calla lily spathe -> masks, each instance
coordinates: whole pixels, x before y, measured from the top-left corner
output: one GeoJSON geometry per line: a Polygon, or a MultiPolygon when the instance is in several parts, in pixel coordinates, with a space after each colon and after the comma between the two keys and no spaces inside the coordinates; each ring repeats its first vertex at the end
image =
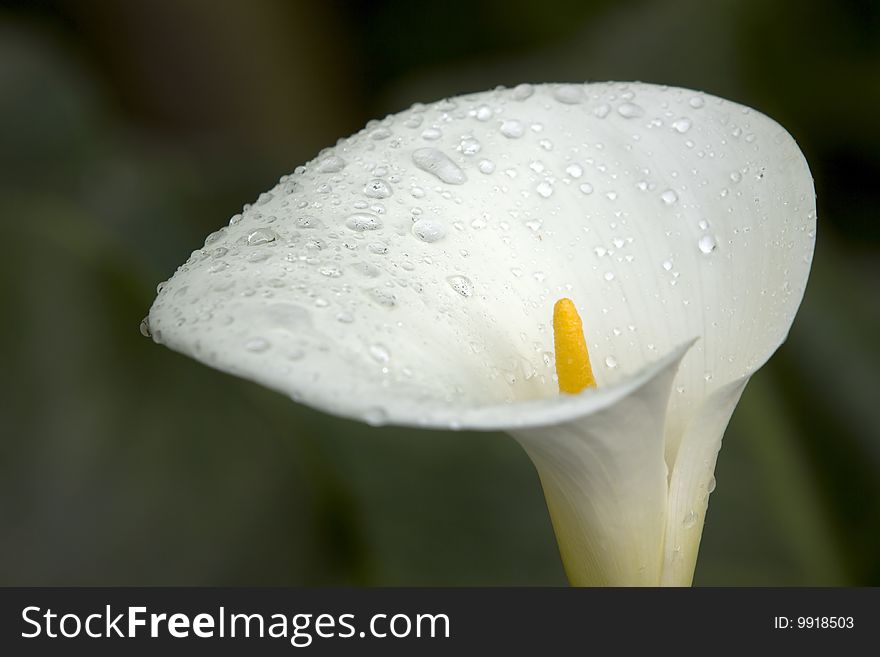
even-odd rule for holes
{"type": "Polygon", "coordinates": [[[295,171],[211,236],[161,289],[148,317],[154,340],[219,369],[257,381],[321,410],[380,424],[509,431],[525,448],[540,475],[568,577],[574,585],[688,585],[692,578],[721,436],[748,379],[784,340],[803,295],[813,253],[816,214],[812,181],[805,159],[788,133],[772,120],[744,106],[690,90],[635,83],[519,85],[418,106],[367,126],[295,171]],[[560,297],[572,297],[582,315],[598,388],[575,395],[559,395],[553,372],[552,308],[560,297]]]}

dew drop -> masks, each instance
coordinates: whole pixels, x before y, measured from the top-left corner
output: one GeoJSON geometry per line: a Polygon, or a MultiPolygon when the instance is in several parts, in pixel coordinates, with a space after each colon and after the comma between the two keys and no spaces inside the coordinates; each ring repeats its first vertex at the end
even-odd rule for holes
{"type": "Polygon", "coordinates": [[[523,136],[525,130],[523,125],[520,121],[513,119],[509,120],[506,120],[501,123],[500,130],[502,135],[508,138],[519,138],[523,136]]]}
{"type": "Polygon", "coordinates": [[[606,104],[600,104],[593,109],[593,114],[600,119],[605,118],[609,114],[611,109],[610,105],[606,104]]]}
{"type": "Polygon", "coordinates": [[[276,240],[278,236],[274,231],[268,228],[260,228],[248,234],[247,239],[247,244],[252,246],[270,243],[276,240]]]}
{"type": "Polygon", "coordinates": [[[564,171],[571,177],[576,179],[581,177],[583,174],[583,170],[581,166],[577,164],[570,164],[564,171]]]}
{"type": "Polygon", "coordinates": [[[553,87],[553,97],[559,102],[565,104],[577,104],[582,102],[583,98],[583,89],[581,86],[572,84],[564,84],[553,87]]]}
{"type": "Polygon", "coordinates": [[[702,253],[706,254],[710,254],[716,249],[717,245],[716,241],[714,237],[710,235],[704,235],[699,239],[698,244],[699,249],[702,253]]]}
{"type": "Polygon", "coordinates": [[[491,160],[485,159],[481,159],[478,165],[478,168],[480,172],[487,175],[493,173],[495,169],[495,164],[491,160]]]}
{"type": "Polygon", "coordinates": [[[381,364],[387,364],[391,358],[391,354],[387,347],[379,343],[376,343],[369,346],[369,354],[375,361],[381,364]]]}
{"type": "Polygon", "coordinates": [[[434,148],[420,148],[412,153],[412,161],[419,168],[433,175],[443,182],[450,184],[462,184],[466,181],[466,177],[464,173],[450,158],[440,151],[434,148]]]}
{"type": "Polygon", "coordinates": [[[354,231],[359,232],[369,231],[381,229],[383,224],[377,216],[369,213],[354,213],[347,218],[345,223],[348,228],[354,231]]]}
{"type": "Polygon", "coordinates": [[[614,280],[615,277],[613,272],[609,271],[607,271],[603,276],[604,280],[609,282],[613,280],[614,280]]]}
{"type": "Polygon", "coordinates": [[[446,234],[446,228],[444,224],[438,221],[430,219],[421,219],[412,224],[412,233],[420,240],[427,243],[431,243],[436,242],[444,238],[446,234]]]}
{"type": "Polygon", "coordinates": [[[699,96],[694,96],[689,100],[689,104],[692,108],[697,109],[704,107],[705,102],[703,98],[699,96]]]}
{"type": "Polygon", "coordinates": [[[588,195],[592,193],[594,189],[592,185],[589,183],[583,183],[579,185],[579,187],[580,191],[585,194],[588,195]]]}
{"type": "Polygon", "coordinates": [[[492,118],[493,114],[492,110],[489,106],[484,104],[477,108],[475,114],[475,118],[479,121],[483,122],[487,121],[492,118]]]}
{"type": "Polygon", "coordinates": [[[691,510],[686,515],[683,520],[683,527],[686,529],[690,529],[696,524],[697,520],[697,514],[691,510]]]}
{"type": "Polygon", "coordinates": [[[715,489],[717,484],[715,476],[713,475],[710,479],[707,486],[707,491],[710,495],[715,489]]]}
{"type": "Polygon", "coordinates": [[[511,96],[515,101],[524,101],[533,95],[534,91],[533,85],[526,83],[517,85],[512,91],[511,96]]]}
{"type": "Polygon", "coordinates": [[[139,329],[141,335],[148,338],[152,337],[150,329],[149,321],[149,317],[147,316],[140,322],[139,329]]]}
{"type": "Polygon", "coordinates": [[[460,149],[463,154],[467,156],[472,156],[479,152],[482,148],[481,144],[477,139],[470,137],[462,140],[460,144],[460,149]]]}
{"type": "Polygon", "coordinates": [[[446,279],[451,288],[457,293],[463,297],[467,298],[473,296],[474,289],[472,281],[466,277],[461,275],[453,275],[446,279]]]}
{"type": "Polygon", "coordinates": [[[671,124],[673,129],[680,133],[684,134],[690,129],[692,124],[690,120],[683,117],[678,119],[671,124]]]}
{"type": "Polygon", "coordinates": [[[541,197],[545,198],[549,198],[553,193],[554,189],[552,185],[547,181],[541,181],[536,187],[536,191],[541,197]]]}
{"type": "Polygon", "coordinates": [[[362,417],[364,422],[371,426],[379,426],[384,424],[387,422],[388,418],[387,412],[381,407],[373,407],[364,412],[362,417]]]}
{"type": "Polygon", "coordinates": [[[392,190],[386,182],[380,179],[374,179],[367,183],[364,188],[364,193],[367,197],[381,199],[387,198],[392,195],[392,190]]]}
{"type": "Polygon", "coordinates": [[[610,369],[614,369],[618,366],[618,362],[614,356],[608,356],[605,358],[605,362],[606,366],[610,369]]]}
{"type": "Polygon", "coordinates": [[[267,351],[271,345],[266,338],[258,337],[248,339],[244,345],[246,350],[255,353],[261,353],[267,351]]]}
{"type": "Polygon", "coordinates": [[[644,109],[637,104],[626,102],[618,106],[617,111],[619,115],[625,118],[638,118],[644,115],[644,109]]]}
{"type": "Polygon", "coordinates": [[[346,162],[341,157],[335,156],[328,156],[320,161],[317,166],[317,171],[321,173],[335,173],[340,171],[345,168],[346,162]]]}
{"type": "Polygon", "coordinates": [[[672,189],[668,189],[661,193],[660,197],[663,202],[667,205],[671,205],[675,204],[678,200],[678,196],[676,192],[672,189]]]}

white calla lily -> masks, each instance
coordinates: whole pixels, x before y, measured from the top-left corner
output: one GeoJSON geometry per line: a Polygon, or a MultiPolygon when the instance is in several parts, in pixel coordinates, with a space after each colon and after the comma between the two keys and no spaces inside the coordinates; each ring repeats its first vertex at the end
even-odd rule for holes
{"type": "Polygon", "coordinates": [[[508,431],[524,446],[540,475],[568,576],[573,584],[687,585],[691,582],[721,437],[748,378],[784,340],[802,298],[812,258],[816,215],[811,175],[793,139],[774,121],[741,105],[692,91],[637,83],[520,85],[418,106],[370,125],[296,170],[217,232],[162,287],[148,317],[153,339],[212,366],[257,381],[318,409],[379,424],[508,431]],[[560,396],[553,370],[551,315],[559,298],[572,297],[583,318],[598,388],[560,396]]]}

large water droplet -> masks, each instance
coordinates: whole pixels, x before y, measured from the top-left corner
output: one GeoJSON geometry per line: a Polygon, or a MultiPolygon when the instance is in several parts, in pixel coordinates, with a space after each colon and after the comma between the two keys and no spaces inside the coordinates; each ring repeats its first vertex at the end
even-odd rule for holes
{"type": "Polygon", "coordinates": [[[475,112],[475,118],[479,121],[483,122],[487,121],[492,118],[493,114],[492,110],[489,106],[484,104],[477,108],[475,112]]]}
{"type": "Polygon", "coordinates": [[[510,138],[519,138],[523,136],[525,129],[523,125],[520,121],[513,119],[509,120],[506,120],[501,123],[500,131],[503,136],[510,138]]]}
{"type": "Polygon", "coordinates": [[[552,195],[554,190],[553,185],[549,182],[545,180],[539,183],[536,187],[536,191],[540,196],[544,198],[548,198],[552,195]]]}
{"type": "Polygon", "coordinates": [[[412,157],[413,163],[419,168],[433,175],[443,182],[450,184],[463,184],[467,179],[464,173],[450,158],[440,151],[434,148],[420,148],[413,152],[412,157]]]}
{"type": "Polygon", "coordinates": [[[374,179],[367,183],[364,188],[364,193],[367,197],[381,199],[386,198],[392,195],[392,190],[386,182],[380,179],[374,179]]]}
{"type": "Polygon", "coordinates": [[[444,224],[438,221],[430,219],[420,219],[413,224],[412,229],[413,234],[420,240],[424,242],[431,243],[441,240],[446,234],[446,228],[444,224]]]}
{"type": "Polygon", "coordinates": [[[513,100],[520,101],[525,100],[533,95],[534,91],[533,85],[526,83],[516,85],[512,91],[511,96],[513,100]]]}
{"type": "Polygon", "coordinates": [[[462,140],[460,144],[461,153],[467,156],[473,156],[481,150],[481,143],[477,139],[470,137],[462,140]]]}
{"type": "Polygon", "coordinates": [[[581,166],[575,163],[568,166],[565,170],[567,174],[571,177],[576,179],[581,177],[583,174],[583,170],[581,166]]]}
{"type": "Polygon", "coordinates": [[[140,322],[139,329],[141,335],[148,338],[152,337],[150,329],[149,321],[149,317],[147,316],[140,322]]]}
{"type": "Polygon", "coordinates": [[[714,237],[710,235],[704,235],[699,239],[698,244],[699,249],[702,253],[706,254],[710,254],[716,249],[717,245],[716,241],[714,237]]]}
{"type": "Polygon", "coordinates": [[[345,223],[348,228],[354,231],[361,232],[381,229],[383,224],[377,216],[369,213],[354,213],[347,218],[345,223]]]}
{"type": "Polygon", "coordinates": [[[553,97],[559,102],[566,104],[577,104],[582,102],[583,98],[583,89],[581,86],[572,84],[564,84],[553,87],[553,97]]]}
{"type": "Polygon", "coordinates": [[[678,196],[676,192],[671,189],[666,189],[660,196],[662,201],[667,205],[671,205],[675,204],[678,200],[678,196]]]}
{"type": "Polygon", "coordinates": [[[715,489],[717,484],[715,476],[713,475],[708,482],[707,491],[710,495],[715,489]]]}
{"type": "Polygon", "coordinates": [[[259,228],[248,234],[247,239],[247,244],[252,246],[270,243],[276,240],[278,236],[272,229],[266,228],[259,228]]]}
{"type": "Polygon", "coordinates": [[[318,172],[323,173],[333,173],[341,171],[346,166],[346,162],[341,158],[337,156],[329,156],[319,161],[317,168],[318,172]]]}
{"type": "Polygon", "coordinates": [[[645,112],[643,108],[637,104],[626,102],[618,106],[617,111],[619,115],[625,118],[637,118],[643,116],[645,112]]]}
{"type": "Polygon", "coordinates": [[[388,418],[387,412],[382,407],[373,407],[364,412],[363,417],[364,422],[372,426],[379,426],[386,423],[388,418]]]}
{"type": "Polygon", "coordinates": [[[266,338],[258,337],[248,339],[244,345],[246,350],[255,353],[261,353],[267,351],[271,345],[266,338]]]}
{"type": "Polygon", "coordinates": [[[682,134],[687,132],[691,127],[691,121],[688,119],[683,117],[678,119],[671,124],[673,129],[682,134]]]}
{"type": "Polygon", "coordinates": [[[381,364],[387,364],[391,358],[391,354],[388,348],[378,342],[369,346],[369,352],[371,357],[377,362],[381,364]]]}
{"type": "Polygon", "coordinates": [[[478,165],[479,171],[484,174],[490,174],[494,172],[495,168],[495,164],[490,160],[486,159],[482,159],[478,165]]]}
{"type": "Polygon", "coordinates": [[[474,289],[472,281],[466,277],[461,275],[453,275],[446,279],[448,283],[454,291],[463,297],[470,297],[473,295],[474,289]]]}

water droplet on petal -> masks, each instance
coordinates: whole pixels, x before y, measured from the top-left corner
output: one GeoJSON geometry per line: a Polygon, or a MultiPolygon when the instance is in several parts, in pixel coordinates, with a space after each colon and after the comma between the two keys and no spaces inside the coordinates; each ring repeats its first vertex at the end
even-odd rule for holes
{"type": "Polygon", "coordinates": [[[420,219],[413,224],[412,229],[412,233],[420,240],[424,242],[431,243],[441,240],[446,234],[446,228],[444,224],[438,221],[430,219],[420,219]]]}
{"type": "Polygon", "coordinates": [[[150,329],[149,321],[149,317],[147,316],[140,322],[139,329],[141,335],[148,338],[152,337],[150,329]]]}
{"type": "Polygon", "coordinates": [[[391,354],[387,347],[378,343],[376,343],[369,346],[369,352],[371,357],[377,362],[381,364],[387,364],[391,358],[391,354]]]}
{"type": "Polygon", "coordinates": [[[460,149],[463,154],[467,156],[473,156],[481,150],[481,144],[476,138],[464,138],[460,144],[460,149]]]}
{"type": "Polygon", "coordinates": [[[687,132],[691,127],[691,121],[688,119],[683,117],[678,119],[671,124],[673,129],[682,134],[687,132]]]}
{"type": "Polygon", "coordinates": [[[683,527],[686,529],[690,529],[696,524],[697,520],[697,514],[691,510],[686,515],[683,520],[683,527]]]}
{"type": "Polygon", "coordinates": [[[583,174],[583,170],[581,166],[575,163],[568,166],[565,170],[568,175],[573,178],[580,178],[583,174]]]}
{"type": "Polygon", "coordinates": [[[525,130],[523,124],[517,120],[506,120],[501,123],[500,131],[503,136],[510,138],[519,138],[523,136],[525,130]]]}
{"type": "Polygon", "coordinates": [[[472,281],[466,277],[461,275],[455,275],[449,277],[446,279],[448,283],[454,291],[463,297],[470,297],[473,295],[474,289],[472,281]]]}
{"type": "Polygon", "coordinates": [[[271,345],[265,338],[259,337],[255,337],[246,341],[245,345],[245,349],[254,353],[261,353],[267,351],[271,345]]]}
{"type": "Polygon", "coordinates": [[[704,107],[705,102],[703,98],[699,96],[695,96],[689,100],[689,104],[692,108],[697,109],[704,107]]]}
{"type": "Polygon", "coordinates": [[[610,105],[604,103],[597,106],[593,109],[593,114],[598,118],[605,118],[609,113],[611,109],[610,105]]]}
{"type": "Polygon", "coordinates": [[[590,183],[583,183],[579,185],[579,188],[581,192],[588,195],[592,193],[594,188],[593,187],[590,183]]]}
{"type": "Polygon", "coordinates": [[[660,196],[662,201],[667,205],[671,205],[675,204],[678,200],[678,196],[676,192],[671,189],[666,189],[660,196]]]}
{"type": "Polygon", "coordinates": [[[364,422],[371,426],[379,426],[385,424],[388,418],[387,412],[382,407],[375,407],[365,411],[362,417],[364,422]]]}
{"type": "Polygon", "coordinates": [[[617,367],[618,363],[615,357],[613,356],[608,356],[605,358],[605,362],[606,366],[610,369],[613,369],[617,367]]]}
{"type": "Polygon", "coordinates": [[[541,181],[536,187],[536,191],[541,197],[545,198],[549,198],[553,193],[554,189],[552,185],[547,181],[541,181]]]}
{"type": "Polygon", "coordinates": [[[625,118],[637,118],[643,116],[645,112],[643,108],[637,104],[626,102],[618,106],[617,111],[619,115],[625,118]]]}
{"type": "Polygon", "coordinates": [[[566,104],[577,104],[582,102],[583,98],[583,89],[581,86],[572,84],[564,84],[553,87],[553,97],[559,102],[566,104]]]}
{"type": "Polygon", "coordinates": [[[491,160],[485,159],[481,159],[478,166],[480,172],[484,174],[490,174],[494,172],[495,168],[495,164],[491,160]]]}
{"type": "Polygon", "coordinates": [[[348,228],[354,231],[359,232],[369,231],[381,229],[383,224],[377,216],[369,213],[354,213],[347,218],[345,223],[348,228]]]}
{"type": "Polygon", "coordinates": [[[513,100],[520,101],[526,100],[533,95],[534,91],[533,85],[526,83],[516,85],[512,91],[511,96],[513,100]]]}
{"type": "Polygon", "coordinates": [[[708,482],[707,491],[710,495],[715,489],[717,484],[715,476],[713,475],[708,482]]]}
{"type": "Polygon", "coordinates": [[[247,239],[247,244],[252,246],[266,244],[275,241],[278,236],[272,229],[266,228],[259,228],[248,234],[247,239]]]}
{"type": "Polygon", "coordinates": [[[317,168],[318,172],[323,173],[333,173],[341,171],[346,166],[346,162],[341,158],[337,156],[327,156],[318,163],[317,168]]]}
{"type": "Polygon", "coordinates": [[[706,254],[710,254],[716,249],[717,245],[716,241],[714,237],[710,235],[704,235],[699,239],[698,244],[699,249],[702,253],[706,254]]]}
{"type": "Polygon", "coordinates": [[[492,110],[489,106],[484,104],[479,107],[475,112],[475,116],[477,120],[483,122],[487,121],[492,118],[493,114],[492,110]]]}
{"type": "Polygon", "coordinates": [[[381,199],[387,198],[392,195],[392,190],[386,182],[380,179],[374,179],[367,183],[364,188],[364,193],[367,197],[381,199]]]}
{"type": "Polygon", "coordinates": [[[412,161],[419,168],[433,175],[443,182],[450,184],[462,184],[466,181],[466,177],[463,171],[446,155],[440,151],[434,148],[420,148],[412,153],[412,161]]]}

